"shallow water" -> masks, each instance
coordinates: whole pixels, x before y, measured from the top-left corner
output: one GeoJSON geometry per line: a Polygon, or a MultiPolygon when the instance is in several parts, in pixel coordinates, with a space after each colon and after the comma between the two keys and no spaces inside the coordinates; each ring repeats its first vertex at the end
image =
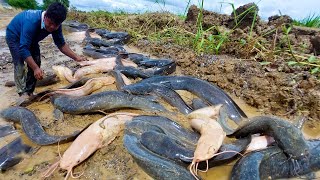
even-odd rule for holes
{"type": "MultiPolygon", "coordinates": [[[[120,136],[108,146],[99,150],[87,160],[75,168],[74,172],[84,172],[84,175],[79,179],[99,179],[102,177],[107,177],[111,179],[152,179],[145,173],[138,166],[124,148],[122,142],[123,132],[120,136]]],[[[0,175],[0,179],[39,179],[42,172],[48,168],[49,164],[53,163],[59,159],[59,152],[63,152],[69,147],[71,143],[59,144],[59,151],[57,145],[43,146],[33,154],[25,157],[23,161],[12,169],[0,175]]],[[[76,130],[80,130],[96,120],[104,116],[100,114],[78,115],[65,115],[64,120],[60,122],[54,121],[52,114],[54,108],[48,100],[34,103],[27,107],[34,112],[45,129],[49,134],[60,135],[68,134],[76,130]]],[[[13,80],[13,72],[0,72],[0,97],[1,101],[0,106],[0,110],[9,106],[14,102],[17,97],[14,87],[4,87],[4,83],[9,80],[13,80]]],[[[64,63],[68,58],[51,48],[43,48],[42,51],[45,57],[43,66],[45,70],[50,70],[52,65],[59,63],[64,63]]],[[[229,179],[230,173],[232,169],[232,162],[230,164],[212,168],[206,173],[199,173],[205,179],[229,179]]],[[[320,138],[320,124],[308,121],[303,128],[304,135],[308,138],[320,138]]],[[[67,40],[72,42],[70,47],[81,54],[81,44],[84,33],[69,33],[66,37],[67,40]]],[[[240,98],[232,97],[249,117],[262,114],[259,110],[246,105],[240,98]]],[[[166,115],[173,119],[186,128],[190,128],[185,116],[178,113],[174,116],[166,115]]],[[[54,89],[65,86],[66,82],[61,82],[54,85],[35,89],[37,93],[47,89],[54,89]]],[[[195,96],[190,93],[183,91],[177,91],[189,104],[195,96]]],[[[27,138],[21,130],[21,126],[15,125],[22,136],[24,143],[28,144],[36,148],[38,147],[27,138]]],[[[61,179],[66,174],[65,171],[55,171],[52,175],[50,179],[61,179]]],[[[95,92],[100,92],[106,90],[116,90],[115,85],[109,85],[95,92]]],[[[126,46],[125,48],[130,52],[140,53],[139,50],[133,47],[126,46]]],[[[49,39],[42,42],[42,47],[50,46],[53,42],[49,39]]],[[[146,112],[135,110],[120,110],[123,112],[132,112],[146,114],[146,112]]],[[[175,74],[181,74],[181,70],[178,68],[175,74]]],[[[166,105],[170,110],[175,111],[175,109],[166,105]]],[[[6,122],[0,119],[0,124],[6,122]]],[[[8,142],[9,140],[3,141],[8,142]]]]}

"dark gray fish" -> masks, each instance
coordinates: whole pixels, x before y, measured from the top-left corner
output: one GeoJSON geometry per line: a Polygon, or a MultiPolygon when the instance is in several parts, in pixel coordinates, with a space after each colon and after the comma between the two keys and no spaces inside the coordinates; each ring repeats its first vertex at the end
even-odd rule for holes
{"type": "Polygon", "coordinates": [[[133,86],[122,86],[122,90],[132,94],[136,94],[143,95],[150,94],[155,95],[162,98],[171,105],[177,108],[180,112],[184,114],[188,114],[192,112],[192,110],[185,102],[178,93],[171,89],[165,86],[160,84],[142,83],[138,83],[137,85],[133,86]]]}
{"type": "Polygon", "coordinates": [[[130,39],[130,35],[126,32],[106,32],[106,33],[99,35],[102,36],[103,38],[110,39],[117,39],[128,40],[130,39]]]}
{"type": "Polygon", "coordinates": [[[286,178],[299,177],[305,175],[307,175],[320,169],[320,140],[308,140],[307,142],[310,152],[309,156],[305,156],[304,158],[296,159],[291,159],[284,153],[282,149],[277,146],[271,147],[264,150],[252,152],[238,160],[236,164],[234,165],[231,176],[231,179],[235,180],[260,179],[273,179],[286,178]]]}
{"type": "Polygon", "coordinates": [[[112,32],[111,31],[104,29],[89,29],[93,32],[95,32],[99,35],[102,36],[104,34],[112,32]]]}
{"type": "Polygon", "coordinates": [[[227,107],[229,118],[236,122],[237,124],[241,122],[243,118],[247,117],[237,104],[232,100],[232,98],[221,89],[213,84],[203,80],[188,76],[154,76],[143,80],[138,83],[127,86],[135,86],[141,83],[145,83],[162,84],[167,86],[172,89],[177,90],[185,90],[190,92],[196,95],[200,98],[205,100],[213,105],[222,104],[227,107]]]}
{"type": "Polygon", "coordinates": [[[168,75],[174,73],[176,69],[176,63],[174,62],[170,64],[165,66],[160,67],[154,66],[156,67],[149,68],[144,70],[145,73],[150,74],[150,76],[161,75],[168,75]]]}
{"type": "Polygon", "coordinates": [[[129,108],[138,109],[146,111],[159,112],[165,112],[167,111],[163,106],[149,98],[133,95],[126,93],[118,91],[107,91],[103,92],[97,93],[86,96],[80,97],[75,97],[64,95],[55,95],[51,97],[52,103],[55,107],[65,113],[74,114],[78,114],[94,112],[101,111],[112,110],[122,108],[129,108]]]}
{"type": "Polygon", "coordinates": [[[141,61],[148,61],[150,58],[147,56],[141,54],[135,53],[127,53],[128,58],[127,56],[127,58],[132,61],[138,65],[139,65],[141,61]]]}
{"type": "Polygon", "coordinates": [[[145,78],[149,78],[150,76],[150,75],[146,73],[142,70],[129,66],[127,66],[117,65],[114,69],[121,72],[123,74],[128,77],[134,78],[134,79],[139,77],[145,79],[145,78]]]}
{"type": "Polygon", "coordinates": [[[94,46],[98,47],[105,46],[103,47],[108,47],[116,45],[121,45],[126,44],[124,43],[126,42],[121,39],[112,39],[106,40],[98,38],[91,38],[87,37],[83,40],[87,43],[89,43],[93,45],[94,46]]]}
{"type": "Polygon", "coordinates": [[[231,180],[260,180],[259,170],[259,166],[264,157],[265,156],[261,153],[257,152],[258,153],[251,153],[243,158],[237,161],[232,170],[231,176],[231,180]]]}
{"type": "MultiPolygon", "coordinates": [[[[178,124],[171,120],[167,118],[159,116],[138,116],[133,118],[131,122],[126,123],[126,129],[132,133],[137,134],[141,138],[140,141],[146,148],[155,153],[161,156],[172,160],[181,165],[187,165],[184,163],[191,163],[193,155],[197,143],[200,136],[199,134],[188,130],[182,127],[178,124]]],[[[231,151],[236,151],[221,154],[209,160],[209,167],[215,166],[228,163],[237,158],[239,154],[245,150],[251,141],[251,137],[243,138],[242,139],[234,140],[230,143],[224,143],[220,148],[218,152],[231,151]]],[[[203,162],[199,164],[199,169],[205,169],[207,163],[203,162]]]]}
{"type": "Polygon", "coordinates": [[[309,155],[309,149],[305,139],[300,129],[299,129],[289,122],[278,117],[274,116],[258,116],[251,118],[242,125],[241,124],[233,134],[229,135],[234,137],[239,138],[245,137],[250,135],[260,133],[271,136],[275,139],[275,141],[282,150],[289,156],[296,159],[302,157],[309,155]]]}
{"type": "Polygon", "coordinates": [[[109,71],[109,74],[113,76],[115,78],[116,84],[117,89],[120,90],[126,85],[121,75],[120,71],[116,70],[113,70],[109,71]]]}
{"type": "Polygon", "coordinates": [[[298,116],[300,117],[296,117],[298,118],[294,120],[294,124],[298,129],[302,129],[302,128],[307,120],[307,117],[303,116],[298,116]]]}
{"type": "Polygon", "coordinates": [[[147,60],[144,60],[139,62],[139,65],[147,68],[154,67],[162,67],[170,65],[176,62],[172,61],[174,60],[168,59],[151,59],[147,60]]]}
{"type": "Polygon", "coordinates": [[[127,150],[132,156],[139,166],[148,174],[155,179],[166,179],[170,180],[171,179],[178,180],[195,179],[192,175],[186,168],[176,164],[172,161],[168,159],[166,159],[154,153],[153,153],[144,147],[140,142],[138,138],[135,134],[126,133],[124,136],[124,145],[127,150]]]}
{"type": "MultiPolygon", "coordinates": [[[[123,59],[123,55],[121,54],[120,54],[116,56],[116,60],[115,61],[117,66],[123,66],[122,59],[123,59]]],[[[116,68],[117,67],[113,68],[116,69],[116,68]]]]}
{"type": "Polygon", "coordinates": [[[53,112],[53,116],[55,121],[63,121],[64,120],[64,116],[63,112],[58,109],[54,109],[53,112]]]}
{"type": "Polygon", "coordinates": [[[90,32],[95,32],[95,29],[94,28],[91,28],[87,29],[85,33],[85,37],[90,37],[91,38],[90,32]]]}
{"type": "MultiPolygon", "coordinates": [[[[148,149],[153,152],[164,157],[172,160],[181,165],[188,165],[185,163],[191,163],[192,161],[191,157],[193,157],[196,145],[191,142],[186,143],[185,139],[183,140],[179,138],[179,137],[183,137],[184,134],[181,134],[178,138],[176,135],[175,137],[167,133],[168,131],[162,129],[158,126],[141,122],[133,122],[128,125],[128,129],[139,125],[143,129],[148,128],[148,130],[143,131],[141,134],[141,138],[140,142],[148,149]]],[[[232,141],[231,143],[224,143],[220,148],[218,152],[230,151],[234,152],[228,152],[221,154],[209,159],[208,163],[208,167],[212,167],[220,165],[229,163],[238,157],[241,152],[245,151],[251,141],[251,136],[232,141]]],[[[206,162],[200,162],[198,168],[201,169],[206,169],[207,165],[206,162]]]]}
{"type": "Polygon", "coordinates": [[[116,55],[120,52],[118,50],[111,47],[106,48],[108,49],[96,49],[97,52],[102,53],[108,55],[116,55]]]}
{"type": "MultiPolygon", "coordinates": [[[[36,87],[40,87],[47,86],[54,84],[60,81],[58,77],[54,74],[55,75],[51,75],[44,77],[42,80],[38,80],[36,83],[36,87]]],[[[11,87],[15,86],[15,82],[13,81],[7,81],[5,84],[6,87],[11,87]]]]}
{"type": "Polygon", "coordinates": [[[62,136],[53,136],[46,133],[43,128],[39,122],[38,118],[35,116],[33,112],[25,108],[21,107],[9,107],[9,108],[2,110],[0,114],[2,118],[12,121],[16,123],[20,123],[24,132],[25,132],[29,139],[35,143],[41,145],[47,145],[57,143],[59,142],[70,141],[76,138],[76,137],[81,132],[77,131],[70,135],[62,136]]]}
{"type": "Polygon", "coordinates": [[[228,122],[228,118],[227,115],[228,117],[227,108],[226,110],[225,106],[222,106],[220,109],[219,113],[219,117],[218,117],[217,121],[221,126],[226,133],[226,135],[230,135],[235,132],[235,129],[229,126],[228,122]]]}
{"type": "Polygon", "coordinates": [[[124,53],[127,51],[122,47],[124,46],[117,45],[116,46],[112,46],[103,48],[96,49],[97,52],[105,54],[109,54],[118,55],[120,53],[124,53]]]}
{"type": "Polygon", "coordinates": [[[123,47],[118,45],[119,46],[113,46],[101,48],[97,48],[90,44],[88,44],[84,47],[83,51],[88,55],[94,58],[95,57],[101,57],[105,56],[109,57],[113,57],[121,53],[125,53],[126,51],[123,47]],[[94,55],[95,54],[97,55],[94,55]]]}
{"type": "Polygon", "coordinates": [[[41,80],[38,80],[36,84],[36,87],[40,87],[47,86],[54,84],[55,84],[61,80],[55,75],[57,74],[52,74],[54,75],[49,75],[45,77],[41,80]]]}
{"type": "Polygon", "coordinates": [[[178,140],[171,137],[163,133],[160,133],[156,131],[151,130],[143,133],[141,135],[140,143],[149,150],[165,158],[170,159],[183,166],[187,166],[190,164],[185,162],[190,162],[190,158],[194,155],[195,146],[191,147],[192,146],[186,147],[182,142],[181,144],[178,140]]]}
{"type": "Polygon", "coordinates": [[[116,44],[124,44],[130,41],[130,35],[126,32],[111,32],[107,30],[103,29],[88,29],[90,30],[86,31],[86,37],[91,39],[90,32],[95,32],[99,35],[100,35],[102,39],[111,40],[116,40],[119,42],[116,44]]]}
{"type": "Polygon", "coordinates": [[[192,101],[191,107],[195,110],[210,106],[210,105],[201,99],[199,98],[194,98],[192,101]]]}
{"type": "Polygon", "coordinates": [[[73,20],[70,20],[63,22],[63,28],[67,28],[69,32],[74,32],[85,31],[90,27],[87,24],[78,22],[78,21],[73,20]]]}
{"type": "Polygon", "coordinates": [[[84,55],[90,56],[91,57],[95,59],[106,58],[113,57],[116,55],[112,54],[104,54],[100,52],[95,51],[97,50],[87,49],[83,49],[82,51],[84,55]]]}
{"type": "Polygon", "coordinates": [[[14,140],[0,149],[0,170],[3,171],[4,171],[10,168],[19,163],[22,159],[23,158],[19,157],[19,154],[23,153],[27,153],[30,152],[31,148],[30,146],[23,144],[21,138],[19,137],[14,140]]]}
{"type": "MultiPolygon", "coordinates": [[[[169,136],[177,138],[181,143],[185,141],[186,145],[192,143],[190,144],[196,145],[198,141],[199,137],[199,134],[195,132],[188,130],[177,123],[168,118],[161,116],[135,116],[130,123],[133,122],[139,122],[148,123],[151,125],[160,127],[163,132],[169,136]]],[[[146,125],[142,125],[144,126],[134,128],[132,128],[138,130],[136,131],[144,132],[148,130],[148,126],[146,125]]]]}
{"type": "Polygon", "coordinates": [[[3,137],[8,136],[6,135],[12,134],[17,132],[14,127],[10,124],[8,124],[0,126],[0,138],[3,137]]]}

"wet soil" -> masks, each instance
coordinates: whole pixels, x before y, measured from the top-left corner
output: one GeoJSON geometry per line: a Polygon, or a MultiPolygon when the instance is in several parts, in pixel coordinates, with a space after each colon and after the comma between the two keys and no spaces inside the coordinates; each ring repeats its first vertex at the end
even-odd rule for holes
{"type": "MultiPolygon", "coordinates": [[[[171,44],[151,43],[149,41],[141,40],[126,47],[128,51],[141,53],[156,57],[166,57],[174,59],[178,64],[176,75],[192,75],[216,84],[230,94],[231,96],[250,117],[260,114],[271,114],[280,116],[293,121],[298,118],[304,117],[308,118],[303,130],[306,138],[320,138],[320,119],[319,108],[320,98],[319,83],[315,77],[303,71],[296,71],[284,66],[261,66],[257,61],[249,59],[242,59],[224,55],[215,56],[211,55],[197,55],[189,49],[171,44]]],[[[77,173],[85,172],[79,179],[100,179],[104,176],[108,179],[153,179],[141,170],[124,148],[122,143],[123,133],[109,145],[99,150],[73,170],[77,173]]],[[[100,114],[76,115],[65,115],[64,121],[55,121],[52,115],[53,107],[49,101],[40,101],[26,107],[34,112],[48,133],[54,135],[64,135],[83,128],[104,116],[100,114]]],[[[40,179],[41,173],[47,169],[50,165],[59,159],[58,145],[41,146],[33,155],[26,155],[21,163],[9,170],[0,174],[0,179],[40,179]]],[[[0,110],[10,106],[18,98],[14,87],[5,87],[4,82],[13,80],[13,67],[11,63],[11,57],[5,42],[4,31],[5,26],[0,27],[0,56],[1,60],[0,83],[0,110]]],[[[46,74],[52,74],[52,65],[65,65],[71,68],[77,68],[77,64],[61,53],[54,45],[51,38],[47,38],[41,42],[42,66],[46,74]]],[[[232,168],[232,164],[211,168],[208,173],[200,173],[204,179],[228,179],[232,168]]],[[[71,48],[81,55],[83,33],[67,33],[65,37],[71,48]]],[[[187,121],[183,115],[178,114],[173,117],[166,115],[189,129],[187,121]]],[[[54,85],[36,89],[36,93],[48,89],[54,89],[65,86],[67,82],[61,82],[54,85]]],[[[47,179],[62,179],[67,173],[63,170],[57,170],[47,179]]],[[[0,25],[8,23],[13,14],[6,13],[0,13],[0,25]]],[[[24,142],[36,148],[37,146],[31,142],[24,136],[20,126],[16,125],[23,138],[24,142]]],[[[189,93],[178,91],[187,102],[194,97],[189,93]]],[[[70,143],[60,144],[61,154],[69,147],[70,143]]],[[[114,84],[97,91],[116,89],[114,84]]],[[[129,110],[133,112],[147,114],[145,111],[129,110]]],[[[8,123],[1,119],[0,123],[8,123]]]]}

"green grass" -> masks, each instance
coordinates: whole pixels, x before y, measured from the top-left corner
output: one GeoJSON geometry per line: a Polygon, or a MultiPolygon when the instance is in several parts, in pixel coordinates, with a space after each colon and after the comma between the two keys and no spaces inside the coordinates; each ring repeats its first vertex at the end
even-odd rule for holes
{"type": "Polygon", "coordinates": [[[306,17],[300,20],[294,20],[294,25],[303,26],[309,27],[320,28],[320,15],[312,14],[311,14],[306,17]]]}
{"type": "Polygon", "coordinates": [[[240,25],[243,20],[248,14],[252,13],[254,14],[254,18],[250,28],[249,40],[251,39],[252,33],[255,23],[257,15],[257,12],[255,6],[252,6],[245,11],[240,14],[236,14],[236,10],[233,3],[226,3],[228,4],[232,7],[234,16],[235,26],[229,31],[222,30],[218,27],[217,26],[213,26],[207,29],[203,29],[202,25],[203,21],[203,4],[204,0],[199,1],[199,9],[200,9],[199,13],[197,17],[197,32],[194,38],[193,46],[194,50],[198,53],[207,52],[205,53],[210,53],[219,54],[221,49],[226,42],[229,41],[229,36],[233,31],[235,29],[240,25]],[[213,33],[209,32],[213,30],[217,30],[218,34],[211,34],[213,33]]]}

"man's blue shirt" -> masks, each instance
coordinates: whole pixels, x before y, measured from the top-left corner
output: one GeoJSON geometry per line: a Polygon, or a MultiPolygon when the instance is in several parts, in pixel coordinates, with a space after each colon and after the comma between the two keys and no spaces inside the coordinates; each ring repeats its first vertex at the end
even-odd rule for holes
{"type": "Polygon", "coordinates": [[[35,50],[39,49],[38,42],[42,40],[50,34],[52,35],[54,42],[58,48],[62,47],[65,43],[65,41],[62,32],[62,28],[61,26],[55,31],[51,33],[46,30],[41,28],[42,18],[41,20],[42,10],[28,10],[20,13],[16,16],[13,19],[10,23],[7,28],[7,36],[10,36],[10,40],[15,41],[20,43],[19,48],[19,52],[21,59],[25,60],[27,57],[31,56],[30,50],[35,50]]]}

